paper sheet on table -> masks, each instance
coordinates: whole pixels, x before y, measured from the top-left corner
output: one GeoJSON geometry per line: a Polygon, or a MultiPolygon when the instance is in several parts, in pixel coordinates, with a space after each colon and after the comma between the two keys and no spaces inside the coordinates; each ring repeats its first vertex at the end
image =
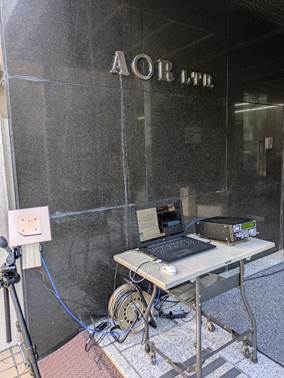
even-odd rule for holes
{"type": "Polygon", "coordinates": [[[147,208],[149,209],[138,210],[137,213],[137,217],[140,241],[144,241],[160,237],[164,235],[164,233],[161,233],[159,227],[157,213],[156,208],[147,208]]]}

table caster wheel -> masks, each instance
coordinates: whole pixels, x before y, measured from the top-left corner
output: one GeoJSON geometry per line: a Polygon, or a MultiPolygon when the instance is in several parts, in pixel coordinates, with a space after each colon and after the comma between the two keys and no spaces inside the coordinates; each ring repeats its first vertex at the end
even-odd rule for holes
{"type": "Polygon", "coordinates": [[[242,348],[242,353],[245,357],[249,359],[251,358],[251,354],[248,346],[246,345],[245,344],[242,348]]]}
{"type": "Polygon", "coordinates": [[[253,356],[253,353],[251,353],[251,360],[252,362],[257,363],[258,362],[258,358],[253,356]]]}
{"type": "Polygon", "coordinates": [[[213,332],[217,329],[216,328],[213,322],[209,322],[208,321],[207,326],[208,331],[213,332]]]}
{"type": "Polygon", "coordinates": [[[157,355],[153,354],[151,356],[151,363],[152,365],[156,365],[157,360],[156,362],[156,356],[157,355]]]}
{"type": "Polygon", "coordinates": [[[193,345],[195,349],[196,347],[197,349],[197,342],[195,341],[193,345]]]}
{"type": "Polygon", "coordinates": [[[150,353],[150,348],[149,344],[146,344],[145,347],[145,351],[146,353],[150,353]]]}

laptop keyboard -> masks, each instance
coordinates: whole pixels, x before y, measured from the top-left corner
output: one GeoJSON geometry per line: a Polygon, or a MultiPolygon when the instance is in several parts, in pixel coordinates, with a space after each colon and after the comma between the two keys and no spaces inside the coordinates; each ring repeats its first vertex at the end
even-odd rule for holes
{"type": "Polygon", "coordinates": [[[169,262],[177,260],[180,258],[188,256],[195,253],[210,249],[216,247],[208,242],[204,242],[193,238],[185,237],[181,239],[176,239],[162,244],[149,246],[148,246],[146,251],[161,259],[169,262]]]}

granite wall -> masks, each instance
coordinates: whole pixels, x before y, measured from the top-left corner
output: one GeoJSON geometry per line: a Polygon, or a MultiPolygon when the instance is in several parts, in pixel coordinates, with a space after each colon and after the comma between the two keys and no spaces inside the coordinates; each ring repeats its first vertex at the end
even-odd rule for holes
{"type": "MultiPolygon", "coordinates": [[[[237,103],[279,103],[281,95],[275,99],[270,85],[262,86],[263,74],[268,68],[253,51],[264,50],[269,60],[274,33],[281,37],[279,22],[267,20],[267,16],[241,5],[237,1],[183,0],[177,2],[166,0],[88,0],[82,1],[58,0],[1,0],[1,24],[4,58],[5,86],[9,101],[9,120],[13,141],[18,207],[50,205],[53,241],[45,244],[45,256],[51,272],[65,301],[81,319],[105,314],[107,301],[112,289],[115,265],[112,260],[113,255],[138,244],[134,209],[136,204],[154,203],[159,200],[182,198],[185,216],[224,214],[257,216],[262,237],[279,242],[282,139],[282,107],[266,108],[254,113],[255,120],[244,113],[235,113],[237,103]],[[147,53],[155,63],[160,57],[174,62],[175,76],[182,69],[213,74],[214,88],[197,88],[181,85],[180,80],[170,83],[158,81],[156,63],[154,77],[148,81],[139,80],[133,75],[122,77],[110,73],[115,50],[124,50],[128,66],[136,54],[147,53]],[[274,136],[273,148],[265,153],[266,175],[259,175],[258,142],[268,136],[274,136]]],[[[46,354],[77,331],[77,325],[66,316],[51,293],[45,276],[41,269],[24,271],[25,306],[32,337],[38,346],[40,355],[46,354]]],[[[269,70],[277,66],[272,60],[269,70]]]]}

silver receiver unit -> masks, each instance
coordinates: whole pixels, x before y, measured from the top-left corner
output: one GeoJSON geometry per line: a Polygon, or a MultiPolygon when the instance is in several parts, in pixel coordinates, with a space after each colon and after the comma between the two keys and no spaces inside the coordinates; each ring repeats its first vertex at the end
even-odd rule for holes
{"type": "Polygon", "coordinates": [[[218,216],[200,220],[196,225],[196,233],[209,239],[213,239],[217,240],[226,241],[229,243],[234,243],[246,240],[250,237],[253,237],[257,235],[256,220],[249,218],[223,217],[218,216]]]}

